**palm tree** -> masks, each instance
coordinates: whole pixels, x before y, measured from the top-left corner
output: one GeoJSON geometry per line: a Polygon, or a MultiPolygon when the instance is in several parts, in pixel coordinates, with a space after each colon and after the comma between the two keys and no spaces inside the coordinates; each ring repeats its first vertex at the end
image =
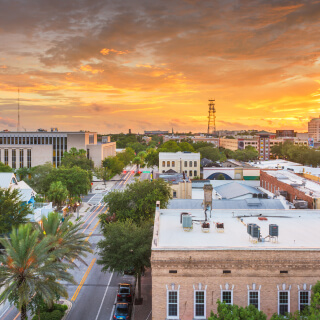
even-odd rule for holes
{"type": "Polygon", "coordinates": [[[57,295],[68,297],[67,291],[64,286],[56,280],[77,284],[71,274],[67,272],[68,265],[59,261],[56,250],[51,250],[53,245],[52,237],[49,236],[39,240],[39,230],[34,230],[31,224],[23,224],[17,229],[13,229],[10,238],[0,239],[0,242],[5,249],[3,254],[0,257],[0,287],[5,288],[0,297],[0,302],[7,300],[13,300],[15,304],[21,313],[21,319],[25,320],[27,316],[27,305],[36,293],[41,296],[44,302],[50,305],[57,295]]]}
{"type": "Polygon", "coordinates": [[[42,219],[43,224],[42,227],[39,225],[35,225],[39,232],[41,232],[40,237],[44,238],[48,236],[52,237],[53,245],[50,251],[56,251],[61,260],[63,259],[74,266],[76,266],[73,261],[78,260],[86,264],[82,257],[86,257],[86,252],[92,252],[89,241],[86,241],[87,235],[83,234],[81,230],[83,223],[71,224],[69,221],[70,217],[67,217],[61,224],[61,219],[59,213],[52,212],[48,214],[48,217],[43,216],[42,219]]]}

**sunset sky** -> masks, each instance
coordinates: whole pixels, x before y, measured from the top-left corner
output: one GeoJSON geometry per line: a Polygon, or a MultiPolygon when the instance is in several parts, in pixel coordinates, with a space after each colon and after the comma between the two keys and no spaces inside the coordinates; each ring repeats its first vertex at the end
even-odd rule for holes
{"type": "Polygon", "coordinates": [[[164,130],[205,132],[207,127],[208,99],[216,99],[217,130],[230,129],[263,129],[273,131],[277,129],[294,129],[300,132],[307,131],[307,121],[320,115],[320,1],[302,1],[268,0],[253,1],[229,0],[60,0],[0,0],[0,129],[15,130],[17,122],[17,91],[20,86],[21,126],[27,130],[56,127],[60,130],[89,130],[104,133],[128,132],[129,127],[134,132],[159,129],[164,130]]]}

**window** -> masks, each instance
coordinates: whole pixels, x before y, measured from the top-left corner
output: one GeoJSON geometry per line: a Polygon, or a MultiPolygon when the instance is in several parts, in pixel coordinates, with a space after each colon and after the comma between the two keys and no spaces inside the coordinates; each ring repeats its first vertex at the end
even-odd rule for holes
{"type": "Polygon", "coordinates": [[[204,290],[198,291],[196,289],[194,296],[194,318],[205,318],[206,311],[205,304],[205,296],[206,298],[205,291],[202,291],[204,290]]]}
{"type": "Polygon", "coordinates": [[[175,161],[172,161],[172,167],[175,167],[175,161]]]}
{"type": "Polygon", "coordinates": [[[170,319],[177,319],[179,318],[178,309],[178,291],[174,290],[169,290],[167,293],[167,318],[170,319]]]}
{"type": "Polygon", "coordinates": [[[12,168],[15,169],[16,169],[16,149],[12,149],[12,168]]]}
{"type": "Polygon", "coordinates": [[[24,150],[22,149],[20,149],[20,168],[23,168],[24,166],[24,150]]]}
{"type": "Polygon", "coordinates": [[[95,135],[91,134],[89,136],[89,144],[94,144],[94,136],[95,135]]]}
{"type": "Polygon", "coordinates": [[[189,171],[189,175],[191,178],[192,174],[192,170],[189,171]]]}
{"type": "Polygon", "coordinates": [[[4,164],[7,165],[8,165],[8,149],[5,149],[4,152],[4,164]]]}
{"type": "Polygon", "coordinates": [[[299,311],[303,311],[307,305],[308,306],[310,303],[310,291],[299,291],[299,311]]]}
{"type": "Polygon", "coordinates": [[[260,309],[260,302],[259,291],[252,291],[254,290],[250,291],[249,290],[248,305],[254,305],[259,311],[260,309]]]}
{"type": "Polygon", "coordinates": [[[187,161],[184,161],[184,167],[187,167],[187,161]]]}
{"type": "Polygon", "coordinates": [[[197,161],[194,161],[194,167],[197,167],[197,161]]]}
{"type": "Polygon", "coordinates": [[[175,191],[173,191],[173,198],[177,198],[177,192],[175,191]]]}
{"type": "Polygon", "coordinates": [[[232,291],[230,290],[223,290],[221,294],[222,295],[221,300],[221,301],[226,303],[227,304],[232,305],[233,303],[233,298],[232,291]]]}
{"type": "Polygon", "coordinates": [[[162,161],[162,166],[165,167],[165,161],[162,161]]]}
{"type": "Polygon", "coordinates": [[[28,149],[27,152],[27,167],[30,168],[31,168],[31,149],[28,149]]]}
{"type": "Polygon", "coordinates": [[[289,312],[290,312],[289,303],[289,291],[279,291],[278,294],[278,314],[283,315],[284,315],[289,312]]]}
{"type": "Polygon", "coordinates": [[[29,145],[30,143],[30,138],[28,136],[26,139],[26,144],[29,145]]]}
{"type": "Polygon", "coordinates": [[[192,167],[192,161],[189,161],[189,167],[192,167]]]}
{"type": "Polygon", "coordinates": [[[194,177],[198,176],[197,175],[197,170],[194,170],[194,177]]]}
{"type": "Polygon", "coordinates": [[[170,167],[170,161],[167,161],[167,167],[170,167]]]}

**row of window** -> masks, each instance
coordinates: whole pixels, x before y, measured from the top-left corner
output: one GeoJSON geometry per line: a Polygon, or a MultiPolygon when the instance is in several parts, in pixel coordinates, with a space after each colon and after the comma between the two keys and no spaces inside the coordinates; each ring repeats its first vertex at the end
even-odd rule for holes
{"type": "Polygon", "coordinates": [[[22,145],[50,145],[55,144],[59,145],[61,140],[61,146],[63,143],[66,147],[67,143],[67,138],[65,137],[0,137],[0,144],[22,145]]]}
{"type": "MultiPolygon", "coordinates": [[[[193,303],[194,307],[194,319],[202,319],[206,318],[206,290],[194,290],[194,299],[193,303]]],[[[179,319],[179,290],[167,290],[167,319],[179,319]]],[[[283,291],[278,291],[278,314],[284,315],[290,311],[290,290],[285,290],[283,291]]],[[[299,311],[303,311],[304,308],[310,304],[311,291],[299,291],[298,299],[299,311]]],[[[260,311],[260,290],[248,290],[248,305],[254,305],[260,311]]],[[[225,302],[226,304],[233,305],[233,290],[221,290],[221,296],[220,300],[225,302]]]]}
{"type": "MultiPolygon", "coordinates": [[[[162,167],[175,167],[175,161],[162,161],[162,167]]],[[[189,167],[197,167],[197,161],[189,161],[189,167]]],[[[184,167],[188,167],[188,161],[184,161],[184,167]]]]}
{"type": "MultiPolygon", "coordinates": [[[[14,169],[18,168],[17,167],[17,149],[11,149],[12,160],[11,167],[14,169]]],[[[19,161],[19,168],[23,168],[24,166],[24,149],[18,149],[19,161]]],[[[5,165],[9,165],[9,151],[8,149],[4,149],[4,163],[5,165]]],[[[31,149],[27,149],[27,168],[31,168],[31,149]]],[[[1,158],[1,148],[0,150],[0,160],[1,158]]]]}

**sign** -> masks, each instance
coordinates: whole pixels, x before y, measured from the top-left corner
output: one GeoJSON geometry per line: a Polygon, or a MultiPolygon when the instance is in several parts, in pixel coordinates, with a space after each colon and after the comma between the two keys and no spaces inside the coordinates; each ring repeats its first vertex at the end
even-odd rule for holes
{"type": "Polygon", "coordinates": [[[143,171],[143,173],[150,173],[150,171],[143,171]]]}

